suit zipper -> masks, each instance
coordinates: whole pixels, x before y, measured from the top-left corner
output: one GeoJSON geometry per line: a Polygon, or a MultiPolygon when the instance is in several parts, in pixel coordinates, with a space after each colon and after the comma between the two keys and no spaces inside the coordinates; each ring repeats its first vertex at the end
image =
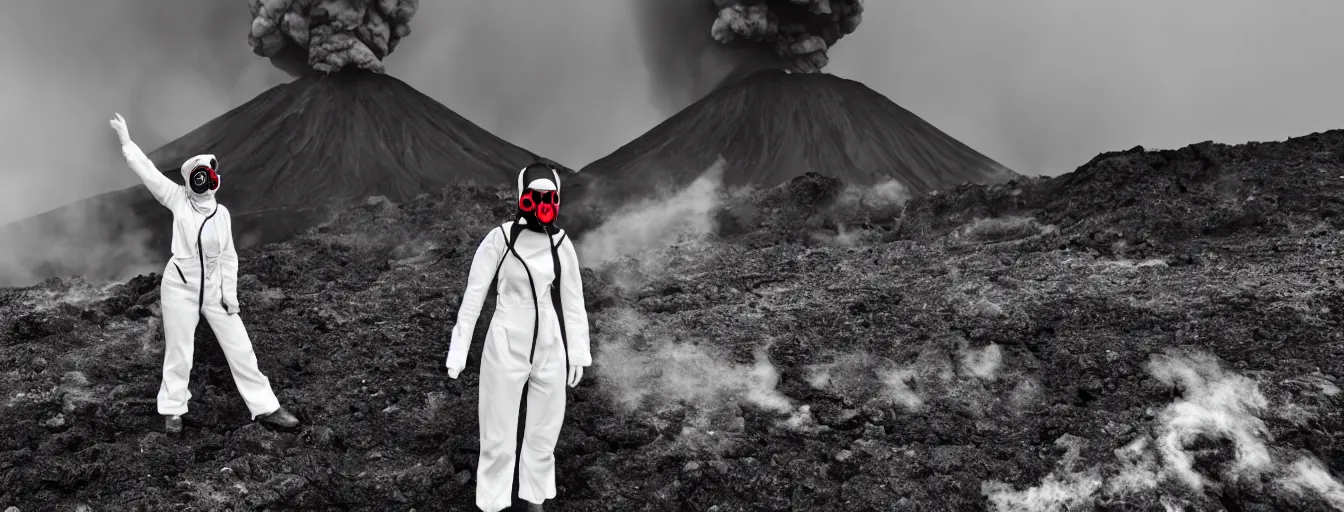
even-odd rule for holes
{"type": "Polygon", "coordinates": [[[202,235],[205,224],[211,220],[216,215],[218,210],[218,205],[215,210],[208,216],[205,219],[198,230],[197,244],[198,260],[200,267],[200,273],[201,279],[198,288],[198,313],[203,313],[203,306],[205,279],[205,272],[204,257],[202,247],[202,235]]]}

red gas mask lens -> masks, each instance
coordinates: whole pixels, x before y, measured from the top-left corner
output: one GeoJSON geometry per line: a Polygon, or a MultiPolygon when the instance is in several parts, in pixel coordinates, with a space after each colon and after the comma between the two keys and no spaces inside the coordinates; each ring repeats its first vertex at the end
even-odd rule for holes
{"type": "Polygon", "coordinates": [[[525,212],[531,212],[543,205],[548,205],[553,207],[558,204],[558,195],[553,191],[546,191],[528,190],[519,198],[519,208],[525,212]]]}
{"type": "Polygon", "coordinates": [[[555,219],[558,208],[552,204],[545,203],[538,205],[536,216],[538,220],[544,224],[549,224],[555,219]]]}
{"type": "Polygon", "coordinates": [[[549,223],[554,220],[558,212],[558,193],[554,191],[541,191],[528,189],[519,199],[519,209],[524,212],[534,214],[539,221],[543,223],[549,223]]]}

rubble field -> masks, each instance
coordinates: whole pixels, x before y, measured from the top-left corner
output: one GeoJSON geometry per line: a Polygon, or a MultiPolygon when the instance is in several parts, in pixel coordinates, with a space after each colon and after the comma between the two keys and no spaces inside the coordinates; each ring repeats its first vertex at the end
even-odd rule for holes
{"type": "MultiPolygon", "coordinates": [[[[724,192],[694,215],[618,215],[578,237],[596,363],[573,390],[557,453],[559,496],[546,505],[554,511],[737,510],[1344,511],[1344,130],[1276,142],[1108,152],[1065,176],[976,185],[910,198],[880,187],[857,189],[815,173],[754,193],[724,192]]],[[[239,300],[262,367],[285,405],[306,422],[299,433],[273,432],[251,422],[208,325],[198,329],[191,405],[183,435],[169,438],[155,409],[163,346],[156,274],[110,284],[69,277],[0,293],[0,506],[22,510],[474,510],[479,353],[494,299],[487,302],[464,375],[449,380],[442,365],[473,251],[483,236],[511,214],[510,191],[463,185],[397,205],[378,197],[342,208],[331,221],[296,238],[241,253],[239,300]]]]}

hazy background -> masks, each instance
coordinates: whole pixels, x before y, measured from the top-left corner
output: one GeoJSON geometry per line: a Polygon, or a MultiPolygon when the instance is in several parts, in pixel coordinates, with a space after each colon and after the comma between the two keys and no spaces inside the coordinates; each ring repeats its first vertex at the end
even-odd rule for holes
{"type": "MultiPolygon", "coordinates": [[[[906,1],[868,0],[863,25],[833,48],[829,72],[863,82],[969,145],[1023,174],[1052,174],[1070,171],[1099,152],[1138,146],[1169,148],[1206,140],[1234,143],[1280,139],[1344,126],[1344,36],[1337,33],[1344,3],[1336,0],[1127,0],[906,1]]],[[[0,223],[137,182],[122,160],[106,121],[114,110],[126,116],[137,141],[149,151],[288,78],[251,52],[245,41],[250,17],[245,0],[46,0],[8,3],[0,20],[2,121],[0,128],[0,223]]],[[[654,98],[641,37],[665,37],[640,22],[638,1],[426,0],[411,24],[413,32],[386,61],[389,72],[512,142],[576,168],[610,152],[660,122],[685,99],[654,98]]],[[[706,72],[715,72],[711,56],[706,56],[706,72]]]]}

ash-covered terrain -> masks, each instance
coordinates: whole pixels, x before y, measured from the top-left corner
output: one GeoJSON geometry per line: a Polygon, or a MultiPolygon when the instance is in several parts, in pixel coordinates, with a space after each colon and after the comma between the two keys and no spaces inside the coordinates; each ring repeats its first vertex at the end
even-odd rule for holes
{"type": "MultiPolygon", "coordinates": [[[[1281,142],[1229,146],[1205,143],[1168,151],[1133,150],[1102,155],[1066,176],[977,185],[911,198],[892,187],[853,187],[814,173],[763,191],[722,189],[717,167],[676,196],[631,206],[579,240],[596,364],[574,390],[557,454],[560,493],[547,510],[1175,510],[1344,510],[1344,260],[1344,130],[1281,142]]],[[[280,435],[251,424],[208,327],[201,325],[185,435],[169,439],[153,406],[163,350],[155,274],[109,285],[68,278],[0,292],[0,398],[6,420],[0,433],[0,504],[22,510],[221,510],[225,509],[472,510],[477,436],[476,403],[481,331],[462,379],[448,380],[442,367],[447,340],[473,252],[481,237],[510,214],[509,191],[459,186],[399,204],[377,199],[351,205],[326,224],[293,240],[242,251],[239,289],[245,321],[280,398],[307,422],[301,433],[280,435]]]]}

